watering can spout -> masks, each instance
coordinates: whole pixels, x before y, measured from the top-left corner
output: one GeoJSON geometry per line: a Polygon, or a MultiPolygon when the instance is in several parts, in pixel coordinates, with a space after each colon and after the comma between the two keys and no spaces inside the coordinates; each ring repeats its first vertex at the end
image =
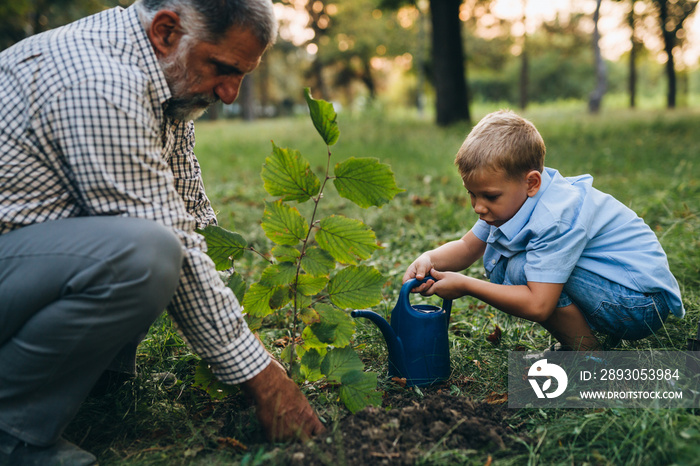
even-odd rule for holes
{"type": "Polygon", "coordinates": [[[389,323],[381,316],[376,312],[365,310],[353,310],[350,315],[354,318],[361,317],[366,318],[375,323],[383,335],[387,345],[389,356],[390,366],[393,365],[397,374],[406,374],[406,368],[403,344],[389,323]]]}

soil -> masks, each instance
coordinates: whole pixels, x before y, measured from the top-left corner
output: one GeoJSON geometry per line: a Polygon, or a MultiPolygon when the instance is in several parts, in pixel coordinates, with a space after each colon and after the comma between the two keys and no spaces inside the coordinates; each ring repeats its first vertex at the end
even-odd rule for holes
{"type": "Polygon", "coordinates": [[[287,448],[291,464],[309,464],[310,459],[317,458],[327,464],[331,463],[354,465],[379,464],[405,465],[414,464],[418,458],[432,449],[439,451],[456,449],[486,451],[496,453],[509,449],[519,448],[523,445],[513,439],[516,434],[507,422],[507,411],[504,406],[473,402],[463,396],[452,396],[442,390],[426,394],[422,400],[417,400],[415,395],[403,398],[399,395],[391,400],[393,407],[388,409],[384,407],[368,407],[354,415],[350,415],[340,422],[335,432],[328,432],[308,443],[291,445],[287,448]]]}

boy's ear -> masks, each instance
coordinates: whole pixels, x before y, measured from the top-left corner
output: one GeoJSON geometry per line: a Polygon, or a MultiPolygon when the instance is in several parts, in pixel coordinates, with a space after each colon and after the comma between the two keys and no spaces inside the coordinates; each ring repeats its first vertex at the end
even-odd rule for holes
{"type": "Polygon", "coordinates": [[[532,197],[537,194],[541,186],[541,182],[542,180],[540,172],[536,170],[532,170],[527,173],[526,177],[527,187],[527,193],[528,197],[532,197]]]}
{"type": "Polygon", "coordinates": [[[163,57],[168,55],[176,50],[183,33],[180,23],[180,18],[178,14],[169,10],[160,10],[155,14],[147,31],[147,34],[158,57],[163,57]]]}

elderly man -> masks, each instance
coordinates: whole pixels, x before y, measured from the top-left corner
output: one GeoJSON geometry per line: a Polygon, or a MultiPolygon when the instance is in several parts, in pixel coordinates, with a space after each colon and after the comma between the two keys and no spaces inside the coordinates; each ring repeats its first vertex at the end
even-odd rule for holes
{"type": "Polygon", "coordinates": [[[0,54],[0,351],[0,464],[91,464],[96,458],[59,437],[105,369],[134,371],[134,343],[166,307],[187,341],[224,383],[239,384],[253,397],[261,423],[272,440],[316,433],[324,429],[303,394],[248,330],[235,297],[222,283],[205,252],[205,243],[194,229],[217,221],[202,186],[198,162],[194,155],[194,120],[213,102],[233,103],[244,75],[254,70],[277,33],[270,0],[139,0],[128,9],[112,9],[22,41],[0,54]]]}

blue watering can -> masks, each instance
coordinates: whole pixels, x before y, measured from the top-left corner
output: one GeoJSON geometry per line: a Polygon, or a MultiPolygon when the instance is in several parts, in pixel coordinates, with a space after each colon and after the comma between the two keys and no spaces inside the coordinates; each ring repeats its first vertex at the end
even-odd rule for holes
{"type": "Polygon", "coordinates": [[[389,376],[405,378],[408,386],[425,386],[448,378],[451,372],[449,351],[448,328],[452,304],[452,300],[443,300],[442,308],[431,305],[411,305],[409,301],[410,291],[421,283],[433,278],[427,275],[423,280],[411,279],[402,286],[398,301],[391,314],[391,325],[377,313],[365,310],[356,310],[351,312],[351,316],[368,318],[378,326],[386,340],[389,356],[389,376]]]}

